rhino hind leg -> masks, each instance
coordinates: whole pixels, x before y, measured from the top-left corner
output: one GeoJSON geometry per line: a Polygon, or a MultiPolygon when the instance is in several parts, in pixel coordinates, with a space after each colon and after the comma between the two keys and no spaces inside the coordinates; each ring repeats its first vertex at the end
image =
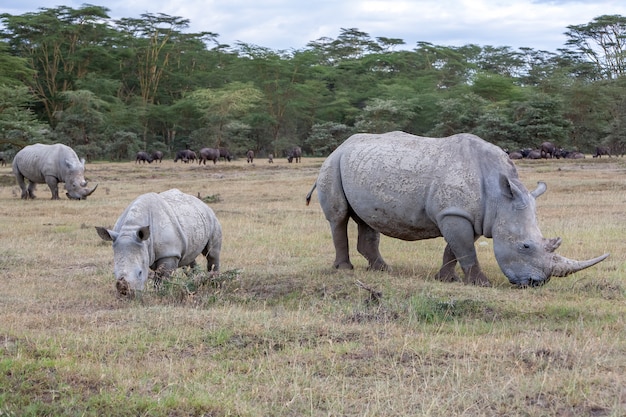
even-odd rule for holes
{"type": "Polygon", "coordinates": [[[382,271],[389,270],[389,267],[383,259],[379,251],[380,233],[375,230],[368,225],[361,221],[358,221],[358,232],[357,251],[368,260],[368,269],[382,271]]]}
{"type": "Polygon", "coordinates": [[[331,232],[336,253],[336,257],[333,265],[335,269],[346,270],[354,269],[349,257],[349,249],[347,227],[349,218],[348,217],[337,222],[331,222],[331,232]]]}
{"type": "Polygon", "coordinates": [[[219,241],[213,242],[209,241],[205,247],[202,252],[207,261],[207,271],[212,272],[218,273],[220,269],[220,262],[221,242],[219,241]]]}

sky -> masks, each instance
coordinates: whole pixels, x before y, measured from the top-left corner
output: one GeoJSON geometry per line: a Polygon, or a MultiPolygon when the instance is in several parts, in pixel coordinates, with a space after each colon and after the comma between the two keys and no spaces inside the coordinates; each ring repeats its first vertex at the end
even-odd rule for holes
{"type": "Polygon", "coordinates": [[[585,24],[602,15],[626,15],[626,0],[358,0],[82,0],[2,0],[0,12],[15,15],[38,11],[40,7],[53,8],[60,5],[78,9],[84,3],[107,7],[112,19],[140,17],[142,13],[165,14],[189,19],[190,23],[186,32],[217,32],[219,43],[233,46],[238,42],[284,51],[303,49],[310,42],[325,38],[336,39],[343,29],[355,28],[370,35],[372,39],[379,37],[404,39],[405,45],[400,49],[412,49],[420,42],[427,42],[440,46],[461,46],[465,45],[523,47],[553,52],[565,46],[567,26],[585,24]]]}

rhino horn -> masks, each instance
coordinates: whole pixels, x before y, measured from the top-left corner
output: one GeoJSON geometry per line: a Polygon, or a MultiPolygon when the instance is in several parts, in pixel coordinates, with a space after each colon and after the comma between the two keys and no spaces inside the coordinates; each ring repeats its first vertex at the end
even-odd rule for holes
{"type": "Polygon", "coordinates": [[[557,254],[553,254],[551,276],[559,277],[563,277],[581,270],[592,266],[606,259],[610,255],[607,253],[603,255],[589,260],[584,261],[580,261],[572,260],[557,254]]]}
{"type": "Polygon", "coordinates": [[[84,197],[86,197],[92,194],[96,189],[98,185],[97,183],[91,190],[86,193],[84,197]]]}

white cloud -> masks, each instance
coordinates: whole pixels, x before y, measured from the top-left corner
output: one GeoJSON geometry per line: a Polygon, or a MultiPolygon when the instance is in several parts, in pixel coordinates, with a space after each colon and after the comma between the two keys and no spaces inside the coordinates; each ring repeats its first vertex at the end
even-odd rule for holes
{"type": "MultiPolygon", "coordinates": [[[[587,23],[597,16],[608,14],[626,15],[626,2],[622,0],[575,1],[541,0],[317,0],[302,1],[288,0],[231,0],[227,1],[205,0],[143,0],[125,1],[116,0],[105,2],[112,18],[138,17],[143,13],[162,13],[189,19],[191,32],[205,31],[219,33],[219,42],[233,45],[237,41],[283,50],[304,48],[307,43],[323,37],[336,38],[342,28],[356,28],[375,37],[403,38],[408,48],[413,48],[419,40],[437,45],[458,46],[469,44],[518,47],[522,46],[552,51],[564,47],[566,39],[563,34],[568,26],[587,23]]],[[[37,11],[38,7],[54,7],[44,0],[7,0],[0,8],[0,12],[19,14],[37,11]]],[[[83,0],[70,0],[63,3],[70,7],[77,8],[84,4],[83,0]]]]}

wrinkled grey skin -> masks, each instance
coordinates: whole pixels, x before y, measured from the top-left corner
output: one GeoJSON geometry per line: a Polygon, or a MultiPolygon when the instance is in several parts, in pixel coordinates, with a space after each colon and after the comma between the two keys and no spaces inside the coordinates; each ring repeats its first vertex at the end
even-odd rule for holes
{"type": "Polygon", "coordinates": [[[368,260],[370,269],[383,270],[388,268],[379,251],[380,234],[409,241],[434,238],[443,236],[447,242],[438,278],[445,281],[459,280],[455,272],[456,263],[460,264],[467,284],[491,285],[479,266],[474,241],[481,235],[492,239],[497,262],[510,282],[519,286],[540,285],[553,276],[564,276],[595,264],[606,258],[609,254],[584,262],[570,260],[554,253],[561,242],[560,238],[544,239],[536,222],[535,199],[545,191],[546,185],[542,182],[531,194],[520,181],[514,164],[500,148],[470,134],[461,134],[445,138],[423,138],[400,132],[382,134],[356,134],[340,145],[323,163],[315,185],[307,197],[307,204],[316,186],[320,204],[330,225],[336,252],[335,268],[352,269],[349,257],[347,227],[350,217],[358,224],[357,250],[368,260]]]}
{"type": "Polygon", "coordinates": [[[34,190],[37,183],[46,183],[51,191],[53,200],[59,199],[58,185],[59,181],[65,183],[66,194],[69,199],[85,199],[95,191],[97,185],[90,190],[87,186],[87,182],[84,178],[84,160],[80,160],[72,148],[62,144],[47,145],[43,144],[33,144],[25,147],[18,152],[13,160],[12,169],[18,184],[22,191],[21,199],[35,199],[34,190]],[[28,188],[25,182],[26,178],[29,182],[28,188]]]}
{"type": "Polygon", "coordinates": [[[112,230],[96,226],[97,234],[104,240],[113,242],[114,262],[114,274],[116,278],[116,287],[120,295],[131,295],[136,291],[143,291],[150,269],[157,272],[157,279],[166,278],[178,267],[195,265],[195,259],[201,253],[206,257],[208,271],[218,272],[222,238],[221,226],[213,211],[201,200],[193,196],[183,193],[176,188],[160,193],[147,193],[136,198],[121,214],[112,230]]]}

